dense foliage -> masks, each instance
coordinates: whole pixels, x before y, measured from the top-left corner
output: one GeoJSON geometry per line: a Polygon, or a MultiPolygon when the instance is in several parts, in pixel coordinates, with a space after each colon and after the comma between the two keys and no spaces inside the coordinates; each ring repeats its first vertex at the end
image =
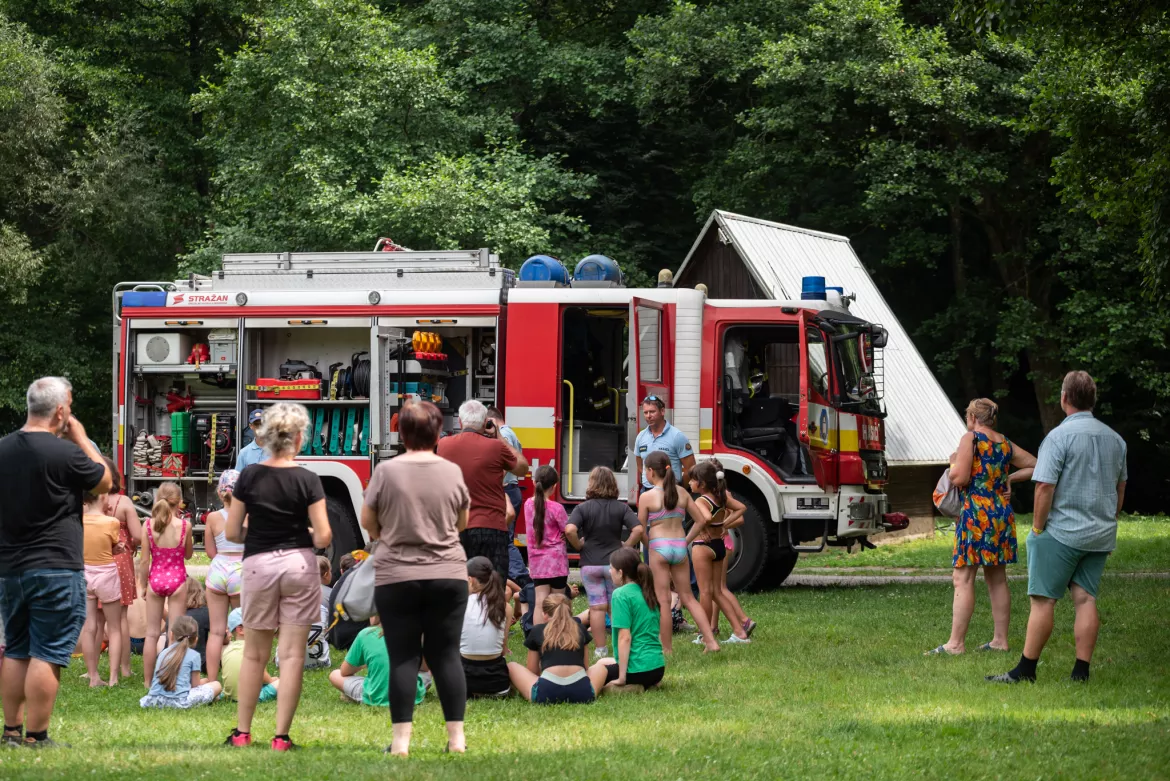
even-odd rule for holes
{"type": "Polygon", "coordinates": [[[213,267],[221,251],[367,248],[383,234],[415,248],[493,246],[513,267],[537,250],[572,258],[593,250],[613,255],[640,280],[679,263],[712,207],[848,235],[957,404],[979,394],[1000,397],[1009,434],[1030,447],[1060,418],[1055,391],[1067,367],[1087,367],[1102,384],[1102,412],[1132,444],[1133,507],[1149,506],[1170,487],[1157,463],[1170,452],[1170,315],[1164,307],[1170,267],[1170,23],[1159,3],[953,2],[949,0],[722,0],[715,2],[551,0],[153,0],[0,0],[0,362],[0,424],[9,429],[21,418],[23,388],[38,373],[67,373],[80,388],[78,407],[88,421],[109,421],[110,288],[115,281],[163,278],[213,267]]]}

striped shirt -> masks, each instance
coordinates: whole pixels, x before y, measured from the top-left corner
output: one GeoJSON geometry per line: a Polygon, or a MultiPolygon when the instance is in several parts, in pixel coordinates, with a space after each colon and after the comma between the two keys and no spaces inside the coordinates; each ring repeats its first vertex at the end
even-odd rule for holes
{"type": "Polygon", "coordinates": [[[1120,435],[1094,417],[1091,412],[1078,412],[1070,415],[1046,436],[1040,447],[1033,476],[1033,482],[1056,485],[1046,529],[1056,540],[1069,547],[1083,551],[1098,552],[1112,551],[1116,545],[1118,484],[1127,480],[1126,444],[1120,435]]]}

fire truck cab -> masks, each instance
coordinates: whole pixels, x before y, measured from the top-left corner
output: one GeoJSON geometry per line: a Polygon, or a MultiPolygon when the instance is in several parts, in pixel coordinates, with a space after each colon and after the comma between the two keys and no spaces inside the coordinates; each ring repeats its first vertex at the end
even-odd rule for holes
{"type": "MultiPolygon", "coordinates": [[[[666,401],[668,419],[687,436],[698,459],[714,456],[722,462],[731,492],[748,506],[744,525],[733,532],[729,584],[736,589],[780,583],[791,570],[799,552],[852,542],[903,525],[904,518],[887,510],[880,366],[885,330],[848,314],[848,300],[832,293],[795,302],[708,300],[700,289],[623,287],[619,275],[557,272],[547,259],[526,263],[519,276],[483,249],[457,252],[287,253],[225,255],[221,270],[172,282],[127,282],[114,288],[114,440],[127,491],[143,514],[149,513],[153,488],[165,480],[180,482],[196,524],[221,505],[214,489],[218,475],[235,464],[253,411],[282,400],[299,401],[310,411],[311,429],[298,460],[323,478],[334,539],[331,559],[365,543],[358,523],[363,491],[376,464],[401,452],[392,419],[405,398],[430,399],[444,411],[445,434],[458,430],[457,407],[470,398],[500,407],[532,467],[552,463],[560,473],[559,499],[569,506],[584,500],[590,470],[607,465],[631,498],[638,488],[631,445],[642,427],[641,401],[652,394],[666,401]]],[[[516,544],[525,540],[521,519],[516,544]]]]}

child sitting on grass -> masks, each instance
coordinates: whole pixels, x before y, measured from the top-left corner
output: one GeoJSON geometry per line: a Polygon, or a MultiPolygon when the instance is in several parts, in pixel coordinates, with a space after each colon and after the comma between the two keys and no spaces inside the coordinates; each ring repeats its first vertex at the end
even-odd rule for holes
{"type": "MultiPolygon", "coordinates": [[[[229,614],[227,620],[227,644],[222,652],[219,673],[222,684],[223,698],[235,701],[241,665],[244,653],[244,632],[242,624],[242,608],[235,608],[229,614]]],[[[279,679],[270,676],[266,668],[263,673],[263,684],[259,697],[259,702],[268,702],[276,699],[279,679]]]]}
{"type": "MultiPolygon", "coordinates": [[[[390,661],[379,618],[375,615],[370,618],[370,626],[362,630],[354,640],[340,668],[331,672],[329,677],[330,683],[342,693],[342,699],[351,702],[385,708],[389,706],[390,661]],[[367,667],[366,676],[358,675],[362,667],[367,667]]],[[[420,704],[425,697],[426,685],[423,675],[417,677],[415,704],[420,704]]]]}
{"type": "Polygon", "coordinates": [[[188,709],[213,702],[223,689],[218,681],[205,682],[200,677],[201,656],[193,649],[198,639],[198,626],[194,619],[184,615],[174,620],[171,631],[175,642],[159,655],[150,690],[140,701],[141,708],[157,708],[188,709]]]}

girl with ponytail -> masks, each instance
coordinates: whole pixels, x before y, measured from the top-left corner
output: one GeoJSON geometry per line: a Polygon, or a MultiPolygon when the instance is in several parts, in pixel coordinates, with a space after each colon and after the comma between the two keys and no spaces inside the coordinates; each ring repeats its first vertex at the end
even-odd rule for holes
{"type": "Polygon", "coordinates": [[[186,519],[178,514],[183,502],[180,487],[174,482],[164,482],[157,489],[150,522],[143,525],[143,559],[142,566],[148,573],[146,595],[147,628],[143,651],[145,684],[149,687],[154,678],[157,655],[157,645],[165,606],[171,622],[187,613],[187,576],[185,561],[193,556],[193,533],[186,519]]]}
{"type": "Polygon", "coordinates": [[[221,684],[215,680],[202,683],[200,678],[201,656],[194,649],[198,641],[199,629],[195,619],[185,615],[171,621],[173,644],[163,650],[148,693],[139,700],[142,708],[162,708],[185,709],[213,703],[222,690],[221,684]]]}
{"type": "Polygon", "coordinates": [[[569,567],[565,538],[565,531],[569,518],[563,506],[550,498],[554,494],[559,483],[559,475],[553,467],[544,464],[534,472],[533,479],[535,494],[533,498],[526,501],[523,508],[528,536],[529,571],[535,587],[535,603],[534,624],[543,624],[547,619],[542,607],[544,601],[550,594],[563,592],[566,587],[569,567]]]}
{"type": "Polygon", "coordinates": [[[687,537],[700,595],[701,610],[708,616],[713,628],[718,627],[718,614],[721,610],[729,620],[733,633],[724,643],[746,643],[756,624],[746,617],[738,601],[726,586],[727,560],[724,536],[729,529],[741,525],[746,507],[728,493],[721,464],[713,458],[695,467],[690,474],[690,490],[700,495],[697,501],[708,509],[710,520],[705,523],[695,523],[687,537]]]}
{"type": "Polygon", "coordinates": [[[508,694],[511,685],[505,655],[507,651],[507,630],[511,622],[511,607],[507,602],[504,584],[489,558],[478,556],[467,561],[468,597],[460,641],[460,649],[468,696],[496,696],[508,694]]]}
{"type": "MultiPolygon", "coordinates": [[[[644,476],[653,488],[642,493],[638,502],[638,521],[646,528],[650,551],[649,559],[658,604],[669,605],[672,580],[681,603],[691,614],[708,652],[720,651],[720,647],[712,632],[708,615],[702,611],[691,591],[687,541],[683,526],[684,513],[689,515],[696,524],[706,524],[711,518],[706,506],[691,499],[688,493],[679,491],[669,457],[663,451],[650,452],[644,462],[644,476]]],[[[669,609],[660,612],[660,640],[664,653],[672,652],[672,623],[669,609]]]]}
{"type": "Polygon", "coordinates": [[[527,666],[512,662],[507,665],[511,682],[525,699],[537,704],[574,703],[591,703],[605,684],[608,670],[600,662],[587,669],[587,646],[590,640],[589,633],[573,615],[571,602],[563,593],[557,592],[545,598],[540,608],[547,616],[547,622],[535,625],[523,642],[529,650],[527,666]]]}
{"type": "Polygon", "coordinates": [[[616,587],[611,598],[611,622],[613,630],[616,659],[608,658],[601,661],[607,671],[607,689],[612,690],[629,688],[643,691],[658,685],[662,681],[665,670],[665,659],[659,636],[660,613],[662,613],[655,589],[655,580],[649,566],[641,562],[637,552],[629,548],[622,548],[612,554],[610,561],[610,574],[616,587]]]}

